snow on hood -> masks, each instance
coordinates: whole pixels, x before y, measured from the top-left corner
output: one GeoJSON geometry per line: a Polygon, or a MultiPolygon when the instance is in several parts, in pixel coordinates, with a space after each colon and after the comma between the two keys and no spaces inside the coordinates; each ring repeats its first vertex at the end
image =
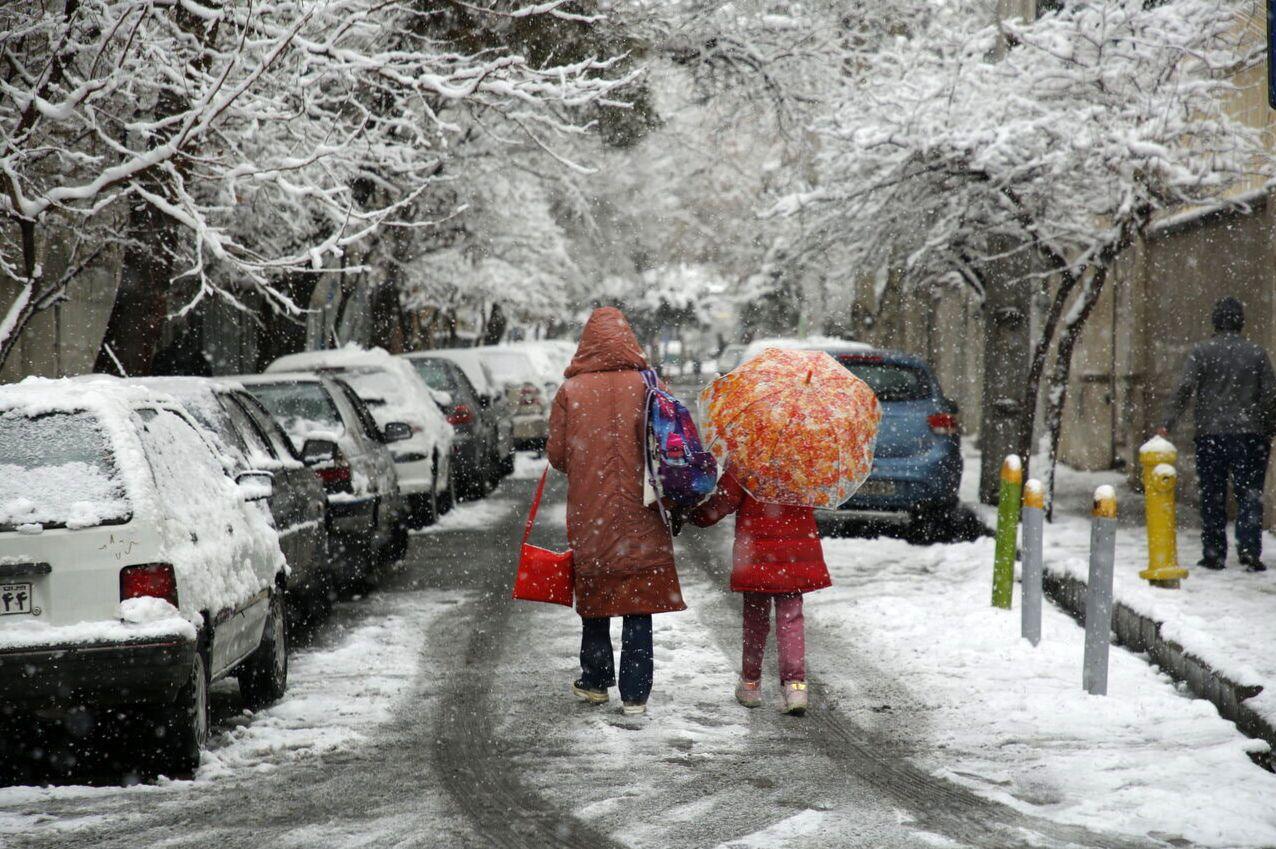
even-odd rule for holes
{"type": "Polygon", "coordinates": [[[842,351],[873,350],[873,346],[860,342],[832,337],[818,336],[788,338],[782,337],[755,340],[746,347],[740,361],[742,363],[757,356],[769,348],[808,350],[836,349],[842,351]]]}

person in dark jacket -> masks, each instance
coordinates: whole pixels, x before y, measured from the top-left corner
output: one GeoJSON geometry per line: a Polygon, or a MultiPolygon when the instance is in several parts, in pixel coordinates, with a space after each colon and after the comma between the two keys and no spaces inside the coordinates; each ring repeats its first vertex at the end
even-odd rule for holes
{"type": "Polygon", "coordinates": [[[1212,569],[1223,569],[1226,557],[1227,485],[1230,477],[1238,507],[1235,531],[1239,560],[1249,571],[1262,571],[1261,542],[1264,485],[1276,409],[1276,376],[1268,354],[1261,347],[1241,337],[1244,321],[1243,304],[1233,296],[1218,300],[1211,316],[1216,335],[1194,347],[1186,359],[1182,376],[1158,433],[1166,437],[1181,417],[1194,394],[1196,465],[1200,491],[1203,555],[1199,565],[1212,569]]]}

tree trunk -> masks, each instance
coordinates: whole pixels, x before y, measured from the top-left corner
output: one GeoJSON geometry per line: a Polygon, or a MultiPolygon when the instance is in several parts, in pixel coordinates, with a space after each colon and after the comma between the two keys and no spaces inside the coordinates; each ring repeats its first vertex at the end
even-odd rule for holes
{"type": "Polygon", "coordinates": [[[148,204],[143,204],[129,213],[128,231],[133,241],[124,253],[120,284],[95,366],[96,372],[117,373],[117,363],[130,376],[150,375],[152,362],[167,316],[167,299],[172,270],[173,221],[148,204]],[[105,349],[109,346],[114,358],[105,349]]]}
{"type": "MultiPolygon", "coordinates": [[[[290,315],[281,310],[271,309],[263,317],[264,331],[261,337],[258,352],[258,367],[264,369],[270,362],[284,355],[304,351],[307,343],[307,323],[305,315],[290,315]]],[[[277,285],[297,306],[304,310],[309,307],[319,280],[319,274],[311,272],[290,273],[277,285]]]]}
{"type": "Polygon", "coordinates": [[[1022,451],[1023,439],[1020,430],[1023,421],[1024,385],[1028,363],[1025,356],[1029,348],[1029,314],[1031,299],[1029,287],[1012,275],[985,281],[984,358],[984,379],[982,401],[981,441],[982,445],[979,496],[982,503],[993,504],[997,502],[1000,486],[1000,467],[1005,455],[1022,451]]]}

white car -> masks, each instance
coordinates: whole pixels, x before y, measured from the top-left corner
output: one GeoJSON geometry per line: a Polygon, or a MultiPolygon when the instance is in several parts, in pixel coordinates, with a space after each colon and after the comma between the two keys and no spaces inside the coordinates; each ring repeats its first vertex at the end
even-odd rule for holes
{"type": "Polygon", "coordinates": [[[287,684],[287,630],[284,609],[286,564],[264,500],[273,494],[270,474],[249,469],[232,481],[207,435],[177,401],[160,391],[103,377],[90,380],[29,380],[0,388],[0,705],[5,713],[55,715],[77,710],[147,709],[160,771],[172,774],[193,772],[208,734],[208,689],[211,682],[235,674],[247,706],[256,709],[282,696],[287,684]]]}
{"type": "Polygon", "coordinates": [[[451,463],[453,430],[440,406],[440,402],[407,360],[392,355],[381,349],[363,349],[350,345],[343,348],[286,355],[267,366],[266,373],[319,371],[339,375],[365,403],[382,431],[394,459],[400,491],[408,500],[412,525],[419,526],[433,522],[439,514],[450,509],[454,493],[451,463]]]}
{"type": "Polygon", "coordinates": [[[507,400],[513,412],[513,434],[515,447],[522,450],[543,448],[548,435],[548,420],[553,396],[562,380],[561,372],[554,381],[552,363],[543,351],[521,345],[485,346],[473,349],[490,368],[494,377],[503,385],[507,400]]]}

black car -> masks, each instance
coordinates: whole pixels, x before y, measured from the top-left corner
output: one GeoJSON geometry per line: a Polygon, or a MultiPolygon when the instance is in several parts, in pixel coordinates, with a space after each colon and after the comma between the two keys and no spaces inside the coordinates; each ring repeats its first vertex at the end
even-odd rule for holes
{"type": "Polygon", "coordinates": [[[414,354],[407,357],[430,389],[448,396],[442,406],[449,422],[454,427],[454,440],[452,450],[453,467],[460,496],[471,501],[486,495],[492,482],[498,477],[498,471],[491,466],[498,453],[498,423],[462,369],[450,360],[425,354],[414,354]]]}

